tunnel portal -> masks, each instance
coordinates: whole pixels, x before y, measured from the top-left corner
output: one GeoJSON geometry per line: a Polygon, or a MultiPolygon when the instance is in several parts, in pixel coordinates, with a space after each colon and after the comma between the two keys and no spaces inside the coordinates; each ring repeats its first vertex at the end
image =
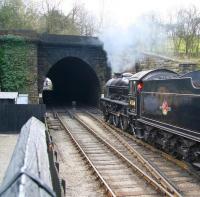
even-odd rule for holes
{"type": "Polygon", "coordinates": [[[63,59],[52,66],[46,76],[52,81],[53,86],[53,90],[49,91],[43,90],[43,102],[47,105],[55,106],[64,105],[71,105],[72,101],[76,101],[78,105],[91,105],[96,106],[98,103],[98,99],[100,95],[100,85],[99,80],[94,70],[85,62],[77,58],[69,57],[63,59]]]}

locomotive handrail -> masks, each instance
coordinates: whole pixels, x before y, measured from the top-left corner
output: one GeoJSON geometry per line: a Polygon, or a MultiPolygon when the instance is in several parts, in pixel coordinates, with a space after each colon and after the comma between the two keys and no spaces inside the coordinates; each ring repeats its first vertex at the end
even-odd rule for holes
{"type": "Polygon", "coordinates": [[[128,106],[128,103],[116,100],[112,100],[107,98],[101,98],[101,100],[113,102],[114,103],[123,105],[128,106]]]}

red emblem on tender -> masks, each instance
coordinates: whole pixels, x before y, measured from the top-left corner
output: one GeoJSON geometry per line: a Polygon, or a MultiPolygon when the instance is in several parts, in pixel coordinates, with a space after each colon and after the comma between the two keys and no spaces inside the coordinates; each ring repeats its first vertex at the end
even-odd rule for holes
{"type": "Polygon", "coordinates": [[[165,99],[162,104],[162,106],[160,106],[160,108],[162,111],[163,115],[167,115],[168,112],[171,111],[171,107],[169,107],[167,102],[165,99]]]}

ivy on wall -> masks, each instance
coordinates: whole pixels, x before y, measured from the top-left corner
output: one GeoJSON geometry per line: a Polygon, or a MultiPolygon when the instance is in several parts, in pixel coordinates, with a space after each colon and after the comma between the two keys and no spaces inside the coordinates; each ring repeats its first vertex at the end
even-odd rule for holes
{"type": "Polygon", "coordinates": [[[1,91],[16,91],[20,93],[27,93],[29,79],[28,78],[28,65],[28,59],[29,49],[28,45],[23,37],[19,36],[9,35],[4,35],[0,36],[0,85],[1,91]]]}

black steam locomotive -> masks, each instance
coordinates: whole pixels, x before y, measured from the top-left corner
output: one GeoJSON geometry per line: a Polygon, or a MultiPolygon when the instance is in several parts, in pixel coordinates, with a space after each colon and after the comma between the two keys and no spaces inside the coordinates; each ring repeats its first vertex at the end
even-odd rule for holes
{"type": "Polygon", "coordinates": [[[117,75],[106,83],[105,90],[105,95],[100,102],[105,121],[108,121],[117,127],[121,127],[122,129],[131,131],[135,136],[155,145],[165,150],[174,154],[178,157],[186,160],[192,163],[196,166],[200,168],[200,71],[195,71],[181,76],[174,72],[166,69],[155,69],[157,70],[142,71],[135,74],[126,73],[117,75]]]}

